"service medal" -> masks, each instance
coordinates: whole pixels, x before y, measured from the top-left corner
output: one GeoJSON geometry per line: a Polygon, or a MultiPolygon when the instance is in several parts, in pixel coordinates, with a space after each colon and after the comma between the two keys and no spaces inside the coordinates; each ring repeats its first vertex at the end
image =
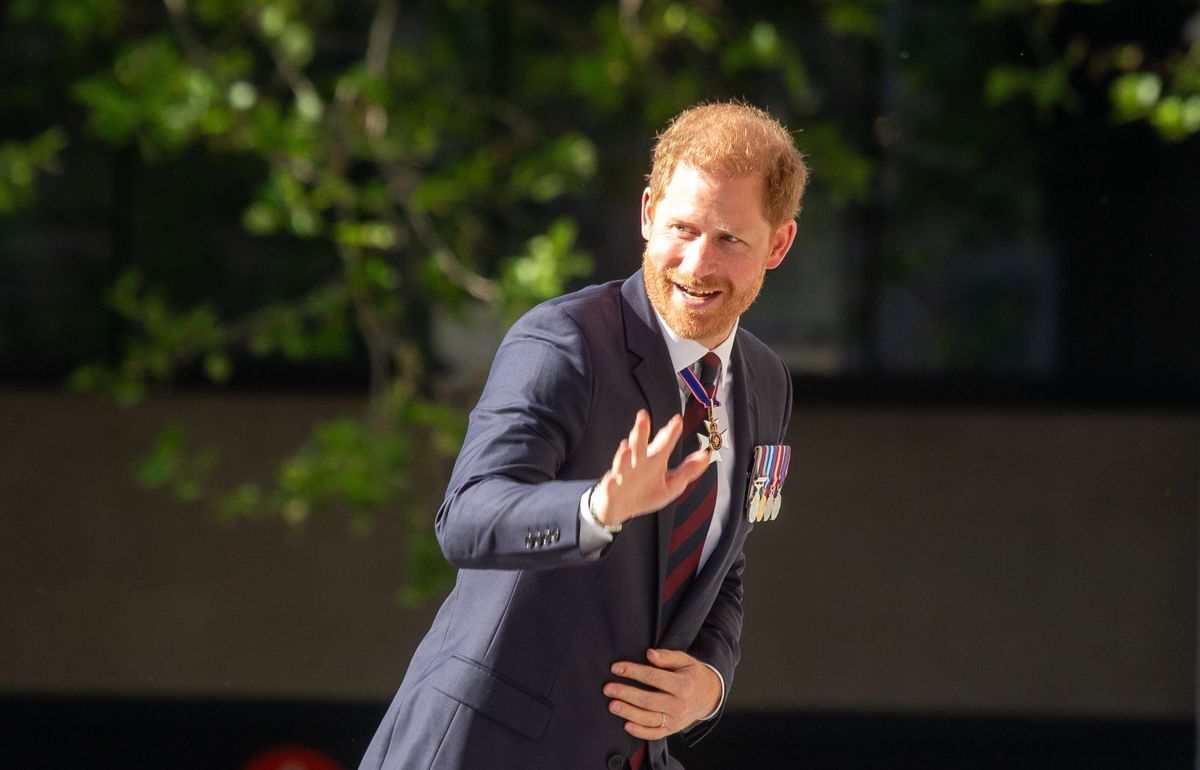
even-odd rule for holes
{"type": "Polygon", "coordinates": [[[678,373],[684,384],[691,392],[696,401],[706,409],[707,419],[703,421],[708,435],[696,433],[700,448],[708,452],[710,462],[722,462],[721,450],[727,445],[724,436],[726,431],[721,430],[715,411],[715,407],[720,405],[715,396],[716,384],[713,384],[713,391],[711,395],[692,371],[685,368],[678,373]]]}
{"type": "Polygon", "coordinates": [[[769,479],[765,476],[757,476],[752,482],[746,512],[747,520],[752,523],[759,522],[762,518],[763,505],[765,501],[765,487],[769,479]]]}
{"type": "Polygon", "coordinates": [[[790,463],[790,445],[761,445],[754,448],[754,464],[751,475],[751,486],[748,497],[746,515],[749,522],[774,521],[778,516],[782,501],[781,491],[790,463]]]}
{"type": "Polygon", "coordinates": [[[710,462],[722,462],[721,450],[725,446],[724,435],[725,431],[720,429],[718,420],[709,406],[709,419],[703,421],[708,435],[696,434],[701,448],[710,452],[710,462]]]}

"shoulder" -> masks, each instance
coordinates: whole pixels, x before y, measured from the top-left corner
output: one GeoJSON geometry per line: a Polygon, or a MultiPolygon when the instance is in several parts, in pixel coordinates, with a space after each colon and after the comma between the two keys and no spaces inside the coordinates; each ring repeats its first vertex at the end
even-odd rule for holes
{"type": "Polygon", "coordinates": [[[758,423],[763,441],[771,443],[785,443],[791,415],[793,399],[791,374],[779,356],[769,347],[751,333],[739,328],[735,351],[744,368],[740,375],[746,378],[753,410],[763,422],[758,423]]]}
{"type": "Polygon", "coordinates": [[[602,284],[589,286],[544,302],[531,312],[544,311],[559,312],[581,323],[586,323],[597,318],[618,318],[621,296],[621,281],[612,281],[602,284]]]}
{"type": "Polygon", "coordinates": [[[766,380],[781,387],[790,386],[790,373],[777,353],[746,329],[739,327],[737,333],[736,348],[747,370],[759,381],[766,380]]]}
{"type": "Polygon", "coordinates": [[[510,328],[508,335],[521,334],[540,329],[557,333],[581,334],[586,337],[604,330],[614,328],[620,323],[621,281],[590,286],[543,302],[528,311],[510,328]]]}
{"type": "Polygon", "coordinates": [[[585,288],[541,303],[523,314],[506,332],[493,361],[489,382],[529,382],[534,387],[554,388],[563,377],[576,377],[583,381],[590,380],[594,366],[593,358],[607,347],[595,341],[611,338],[619,316],[619,285],[604,284],[585,288]]]}

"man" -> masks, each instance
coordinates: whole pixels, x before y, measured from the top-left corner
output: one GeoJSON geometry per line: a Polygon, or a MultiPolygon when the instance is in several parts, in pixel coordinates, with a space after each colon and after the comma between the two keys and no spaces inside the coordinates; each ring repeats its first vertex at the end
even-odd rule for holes
{"type": "Polygon", "coordinates": [[[435,523],[444,554],[460,571],[363,760],[360,770],[588,768],[680,768],[667,752],[666,736],[679,732],[691,743],[709,732],[720,712],[740,654],[742,546],[752,526],[745,513],[754,447],[783,444],[791,405],[790,377],[778,358],[737,323],[792,244],[807,170],[787,131],[764,112],[733,102],[695,107],[681,113],[658,139],[640,213],[645,248],[642,270],[625,281],[596,286],[538,305],[513,326],[498,350],[435,523]]]}

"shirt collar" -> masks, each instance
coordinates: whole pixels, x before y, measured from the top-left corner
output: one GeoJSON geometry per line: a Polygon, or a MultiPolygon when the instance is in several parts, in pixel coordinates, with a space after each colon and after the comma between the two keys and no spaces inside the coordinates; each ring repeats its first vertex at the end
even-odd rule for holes
{"type": "MultiPolygon", "coordinates": [[[[656,308],[652,308],[667,346],[673,371],[677,373],[683,369],[692,366],[710,350],[697,341],[680,337],[672,330],[659,313],[656,308]]],[[[719,381],[722,385],[728,381],[731,354],[740,319],[738,319],[726,339],[712,351],[718,355],[722,365],[721,375],[719,381]]]]}

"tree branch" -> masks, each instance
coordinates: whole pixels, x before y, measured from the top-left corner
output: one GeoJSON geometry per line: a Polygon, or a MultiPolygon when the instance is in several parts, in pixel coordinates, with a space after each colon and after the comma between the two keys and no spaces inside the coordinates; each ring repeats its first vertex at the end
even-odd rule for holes
{"type": "Polygon", "coordinates": [[[168,12],[168,17],[173,30],[177,36],[189,60],[193,64],[200,67],[206,66],[210,57],[206,49],[189,25],[187,19],[187,0],[162,0],[168,12]]]}
{"type": "Polygon", "coordinates": [[[379,77],[384,75],[398,13],[398,6],[396,0],[381,0],[371,23],[368,36],[368,46],[365,57],[365,63],[367,70],[371,75],[379,77]]]}
{"type": "Polygon", "coordinates": [[[398,207],[414,233],[426,246],[433,255],[438,268],[453,282],[465,290],[473,297],[482,301],[491,302],[497,298],[498,290],[495,282],[468,268],[459,258],[455,252],[441,236],[428,216],[404,204],[409,196],[412,186],[408,179],[408,173],[396,164],[376,156],[375,161],[383,173],[389,191],[398,203],[398,207]]]}

